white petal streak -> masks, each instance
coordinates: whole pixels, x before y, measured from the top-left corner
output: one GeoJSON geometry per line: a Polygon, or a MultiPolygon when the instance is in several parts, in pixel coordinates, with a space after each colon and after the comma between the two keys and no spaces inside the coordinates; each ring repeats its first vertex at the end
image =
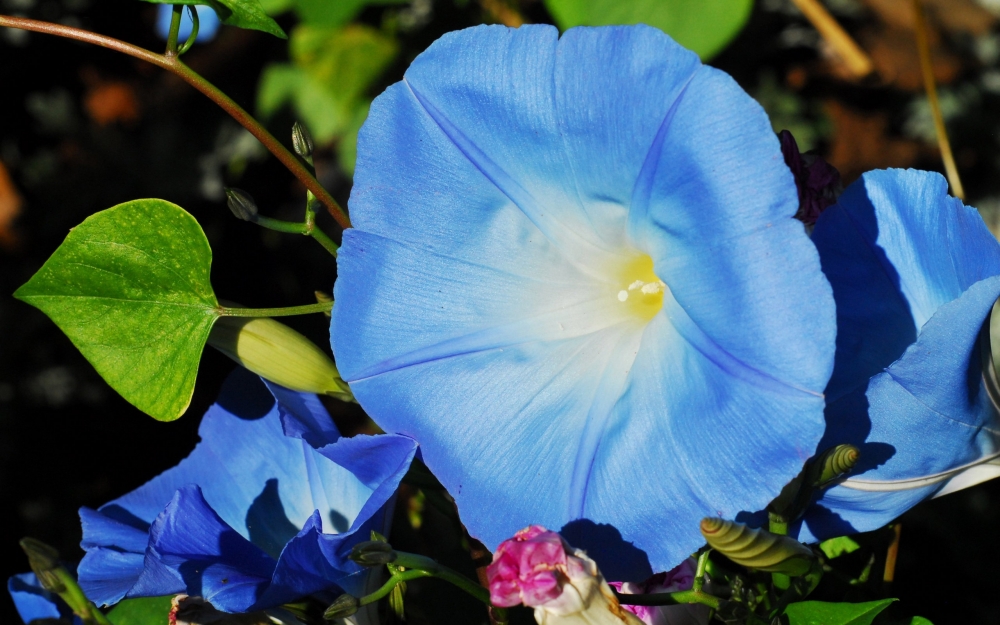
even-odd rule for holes
{"type": "Polygon", "coordinates": [[[1000,450],[982,457],[972,462],[942,472],[911,478],[895,480],[869,480],[857,478],[849,478],[840,483],[841,486],[855,490],[871,492],[891,492],[915,489],[951,480],[968,471],[965,479],[957,479],[954,484],[949,483],[938,496],[970,486],[1000,474],[1000,466],[1000,450]]]}
{"type": "Polygon", "coordinates": [[[536,341],[549,341],[573,338],[598,332],[615,325],[631,321],[628,313],[610,293],[608,295],[578,302],[570,305],[520,319],[507,324],[491,327],[439,342],[377,363],[363,370],[347,381],[355,382],[387,372],[422,363],[470,353],[503,348],[536,341]]]}
{"type": "MultiPolygon", "coordinates": [[[[419,105],[462,154],[498,189],[511,200],[554,246],[559,249],[567,260],[584,273],[602,279],[599,268],[609,263],[620,262],[622,257],[595,243],[591,238],[575,230],[572,224],[562,223],[555,216],[556,210],[546,210],[531,193],[477,146],[405,77],[403,82],[419,105]]],[[[565,198],[569,203],[576,200],[565,198]]]]}

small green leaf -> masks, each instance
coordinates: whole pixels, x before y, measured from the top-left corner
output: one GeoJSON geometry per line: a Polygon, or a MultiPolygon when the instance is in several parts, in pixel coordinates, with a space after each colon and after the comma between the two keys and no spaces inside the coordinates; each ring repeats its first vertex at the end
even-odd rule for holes
{"type": "Polygon", "coordinates": [[[172,596],[127,599],[118,603],[107,615],[108,620],[114,625],[167,625],[171,607],[172,596]]]}
{"type": "Polygon", "coordinates": [[[911,619],[910,625],[933,625],[930,620],[920,616],[916,616],[911,619]]]}
{"type": "Polygon", "coordinates": [[[853,552],[860,548],[860,547],[854,540],[847,536],[843,536],[827,540],[819,544],[819,547],[828,558],[832,559],[844,554],[848,554],[853,552]]]}
{"type": "Polygon", "coordinates": [[[221,21],[225,24],[242,28],[262,31],[284,39],[288,38],[284,31],[265,11],[259,0],[144,0],[151,3],[164,4],[201,5],[212,7],[218,15],[221,21]]]}
{"type": "Polygon", "coordinates": [[[674,38],[677,42],[699,54],[704,59],[711,58],[735,37],[749,18],[754,0],[630,0],[626,2],[619,0],[545,0],[545,4],[561,30],[583,25],[592,26],[644,23],[661,29],[674,38]]]}
{"type": "Polygon", "coordinates": [[[40,309],[52,319],[110,385],[133,405],[159,420],[170,421],[183,414],[191,400],[200,357],[212,325],[219,315],[219,306],[210,283],[211,250],[205,235],[193,217],[181,208],[164,200],[148,199],[128,202],[92,215],[73,231],[43,266],[14,296],[40,309]]]}
{"type": "Polygon", "coordinates": [[[870,625],[876,616],[897,599],[886,599],[863,603],[831,603],[815,601],[808,601],[790,604],[785,612],[789,619],[789,625],[870,625]]]}

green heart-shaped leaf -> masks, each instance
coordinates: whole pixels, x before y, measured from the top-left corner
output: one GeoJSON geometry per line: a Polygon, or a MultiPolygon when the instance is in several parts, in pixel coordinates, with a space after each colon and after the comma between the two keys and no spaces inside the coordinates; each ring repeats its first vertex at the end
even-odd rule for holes
{"type": "Polygon", "coordinates": [[[133,405],[159,420],[170,421],[183,414],[191,400],[200,357],[212,325],[219,315],[219,306],[210,283],[211,250],[204,233],[193,217],[181,208],[164,200],[148,199],[128,202],[95,214],[73,230],[40,270],[13,295],[41,310],[53,320],[109,384],[133,405]]]}
{"type": "Polygon", "coordinates": [[[172,596],[129,599],[119,602],[107,615],[108,620],[114,625],[167,625],[171,606],[172,596]]]}
{"type": "Polygon", "coordinates": [[[202,5],[211,7],[218,15],[220,20],[225,24],[242,28],[263,31],[283,39],[287,39],[287,35],[281,28],[265,11],[259,0],[144,0],[152,3],[163,4],[202,5]]]}
{"type": "Polygon", "coordinates": [[[703,60],[712,57],[734,38],[747,22],[753,6],[753,0],[630,0],[626,2],[619,0],[545,0],[545,4],[560,28],[565,29],[580,25],[594,26],[643,23],[659,28],[674,38],[677,42],[699,54],[703,60]]]}
{"type": "Polygon", "coordinates": [[[815,601],[808,601],[790,604],[785,612],[789,619],[790,625],[870,625],[876,616],[897,599],[885,599],[863,603],[831,603],[815,601]]]}

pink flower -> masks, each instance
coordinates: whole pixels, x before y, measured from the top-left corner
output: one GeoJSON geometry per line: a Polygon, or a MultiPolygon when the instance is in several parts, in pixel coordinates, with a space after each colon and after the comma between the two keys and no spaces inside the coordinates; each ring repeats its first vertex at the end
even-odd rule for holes
{"type": "Polygon", "coordinates": [[[501,607],[509,607],[520,604],[535,608],[535,619],[541,625],[571,625],[575,623],[598,625],[641,625],[641,621],[632,614],[623,610],[595,564],[583,551],[575,550],[557,533],[549,531],[540,526],[531,526],[520,531],[512,538],[501,543],[494,555],[494,562],[486,569],[492,604],[501,607]]]}

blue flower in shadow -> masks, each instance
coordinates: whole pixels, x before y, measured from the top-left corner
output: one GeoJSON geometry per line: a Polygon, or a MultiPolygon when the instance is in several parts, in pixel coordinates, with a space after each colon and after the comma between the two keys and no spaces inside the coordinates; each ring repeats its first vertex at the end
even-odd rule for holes
{"type": "Polygon", "coordinates": [[[129,597],[157,596],[181,592],[204,597],[223,611],[238,612],[268,608],[320,591],[335,589],[360,592],[365,580],[360,568],[347,558],[353,544],[370,538],[370,530],[386,531],[388,504],[417,450],[414,440],[398,435],[342,437],[316,397],[268,384],[240,369],[228,380],[217,403],[204,415],[199,432],[202,440],[188,458],[140,488],[96,510],[81,509],[86,554],[79,567],[80,586],[95,603],[108,605],[129,597]]]}

